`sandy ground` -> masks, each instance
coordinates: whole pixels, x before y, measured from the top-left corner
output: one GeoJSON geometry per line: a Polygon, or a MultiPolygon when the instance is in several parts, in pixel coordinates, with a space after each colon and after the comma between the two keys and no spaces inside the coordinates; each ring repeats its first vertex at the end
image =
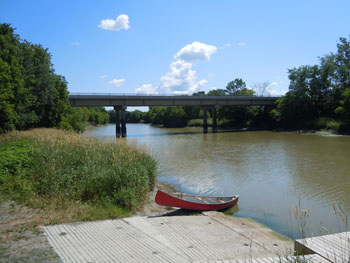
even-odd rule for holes
{"type": "Polygon", "coordinates": [[[53,263],[62,262],[49,244],[46,237],[40,227],[36,227],[33,223],[36,214],[34,210],[17,204],[12,201],[5,201],[0,199],[0,262],[47,262],[53,263]]]}

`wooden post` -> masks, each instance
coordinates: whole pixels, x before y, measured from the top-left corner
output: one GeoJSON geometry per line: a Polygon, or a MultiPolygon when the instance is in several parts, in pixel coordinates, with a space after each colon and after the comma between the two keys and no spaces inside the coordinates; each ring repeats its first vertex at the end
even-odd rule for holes
{"type": "Polygon", "coordinates": [[[212,110],[212,132],[215,133],[217,132],[217,123],[216,112],[216,108],[215,106],[212,110]]]}
{"type": "Polygon", "coordinates": [[[119,138],[121,133],[120,120],[120,107],[118,106],[114,106],[115,113],[116,129],[116,137],[119,138]]]}

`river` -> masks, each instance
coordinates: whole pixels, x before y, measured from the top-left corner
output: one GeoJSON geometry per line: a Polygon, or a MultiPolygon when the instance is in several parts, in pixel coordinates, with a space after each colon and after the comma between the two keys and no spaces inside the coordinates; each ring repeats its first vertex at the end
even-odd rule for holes
{"type": "MultiPolygon", "coordinates": [[[[222,132],[203,134],[201,128],[180,128],[172,129],[155,127],[145,124],[127,124],[127,130],[128,137],[120,140],[125,140],[129,143],[137,143],[146,145],[148,151],[159,161],[159,181],[172,184],[181,191],[201,195],[240,195],[238,211],[233,215],[251,218],[268,226],[292,238],[298,238],[300,231],[295,228],[301,221],[295,219],[293,206],[302,209],[308,209],[311,214],[305,218],[306,227],[303,227],[307,236],[325,234],[324,226],[331,232],[339,232],[347,230],[338,209],[335,216],[333,204],[339,205],[350,216],[350,137],[342,136],[322,136],[311,134],[305,134],[263,131],[222,132]]],[[[115,125],[107,125],[88,130],[84,133],[101,138],[115,138],[115,125]]]]}

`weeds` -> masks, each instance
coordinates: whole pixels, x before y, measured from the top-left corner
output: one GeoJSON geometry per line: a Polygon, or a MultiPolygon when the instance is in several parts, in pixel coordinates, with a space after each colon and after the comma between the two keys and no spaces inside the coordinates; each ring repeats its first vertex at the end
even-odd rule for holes
{"type": "Polygon", "coordinates": [[[65,215],[65,217],[77,217],[84,220],[88,220],[118,217],[122,215],[126,215],[140,207],[143,203],[149,191],[153,188],[156,177],[156,162],[147,154],[135,146],[129,146],[122,142],[111,141],[105,142],[89,137],[61,130],[47,129],[36,129],[31,131],[13,132],[3,135],[0,139],[0,192],[13,199],[36,208],[44,209],[48,208],[52,211],[65,211],[74,215],[65,215]]]}

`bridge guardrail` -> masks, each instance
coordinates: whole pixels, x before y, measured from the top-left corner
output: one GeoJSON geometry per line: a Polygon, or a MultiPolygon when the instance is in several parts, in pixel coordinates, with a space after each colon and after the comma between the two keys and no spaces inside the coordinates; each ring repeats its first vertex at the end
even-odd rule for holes
{"type": "MultiPolygon", "coordinates": [[[[191,96],[198,97],[205,97],[209,95],[193,95],[183,94],[163,93],[152,94],[146,93],[99,93],[73,92],[69,92],[69,95],[80,96],[84,96],[88,95],[97,96],[136,96],[134,97],[141,96],[150,96],[148,97],[157,96],[165,96],[184,97],[193,97],[191,96]]],[[[280,96],[273,95],[267,94],[269,95],[253,95],[250,97],[270,97],[274,98],[277,97],[282,97],[280,96]]],[[[248,95],[238,94],[236,95],[225,95],[228,96],[246,96],[248,95]]],[[[210,97],[222,97],[222,95],[210,95],[210,97]]]]}

